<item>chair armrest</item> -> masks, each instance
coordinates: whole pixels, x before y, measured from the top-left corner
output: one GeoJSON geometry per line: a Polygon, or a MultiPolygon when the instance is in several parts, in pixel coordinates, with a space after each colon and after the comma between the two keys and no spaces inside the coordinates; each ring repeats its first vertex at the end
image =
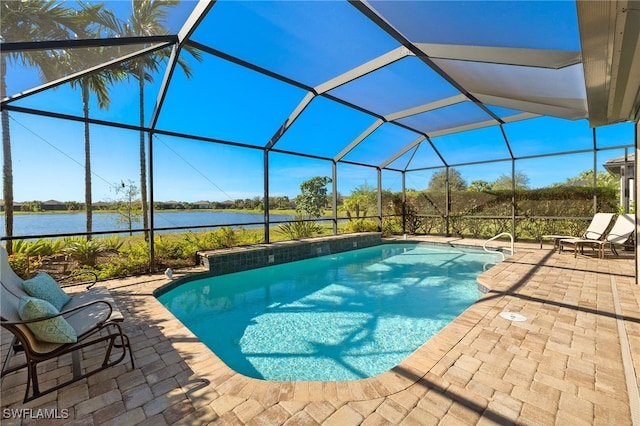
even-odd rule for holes
{"type": "Polygon", "coordinates": [[[86,288],[87,290],[93,287],[97,282],[98,278],[97,274],[91,271],[80,271],[61,278],[58,281],[62,288],[84,285],[88,284],[86,288]],[[83,275],[90,275],[93,277],[86,281],[75,283],[65,284],[61,284],[61,282],[83,275]]]}
{"type": "Polygon", "coordinates": [[[75,307],[67,310],[62,311],[57,314],[38,318],[30,320],[12,321],[8,321],[0,318],[0,324],[7,325],[17,325],[33,323],[44,321],[74,312],[80,310],[87,308],[87,307],[102,303],[107,305],[108,309],[108,313],[104,319],[95,322],[97,326],[105,322],[109,318],[110,318],[113,311],[112,305],[108,302],[104,300],[95,300],[75,307]]]}

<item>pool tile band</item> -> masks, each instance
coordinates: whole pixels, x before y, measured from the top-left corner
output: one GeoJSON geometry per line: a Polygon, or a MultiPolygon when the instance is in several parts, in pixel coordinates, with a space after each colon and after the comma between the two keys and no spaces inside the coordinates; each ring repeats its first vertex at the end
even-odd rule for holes
{"type": "Polygon", "coordinates": [[[315,238],[306,240],[298,240],[279,242],[223,251],[218,250],[209,252],[198,253],[201,264],[208,268],[212,276],[220,275],[280,264],[364,248],[382,244],[382,233],[375,233],[367,233],[349,234],[336,236],[315,238]]]}
{"type": "Polygon", "coordinates": [[[154,296],[158,297],[182,284],[198,279],[222,275],[301,260],[383,244],[381,233],[360,233],[300,240],[288,241],[232,248],[226,250],[204,251],[197,253],[198,263],[206,268],[207,272],[191,275],[170,282],[154,291],[154,296]]]}
{"type": "MultiPolygon", "coordinates": [[[[240,247],[225,250],[203,251],[196,254],[199,264],[204,265],[208,272],[190,275],[170,282],[154,291],[154,296],[158,297],[182,284],[198,279],[222,275],[301,260],[375,246],[387,243],[398,243],[398,240],[383,240],[381,232],[368,232],[316,238],[305,240],[296,240],[240,247]]],[[[429,245],[460,248],[479,249],[472,244],[428,242],[429,245]]],[[[416,241],[409,239],[400,242],[410,244],[423,244],[425,241],[416,241]]],[[[483,293],[488,293],[489,289],[479,283],[478,289],[483,293]]]]}

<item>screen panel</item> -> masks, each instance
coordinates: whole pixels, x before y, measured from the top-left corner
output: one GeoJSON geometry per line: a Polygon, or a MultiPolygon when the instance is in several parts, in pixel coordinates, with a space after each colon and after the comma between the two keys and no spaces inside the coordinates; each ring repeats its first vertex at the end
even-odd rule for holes
{"type": "Polygon", "coordinates": [[[346,2],[217,2],[203,22],[199,25],[192,38],[197,41],[310,86],[317,86],[397,47],[399,44],[346,2]]]}

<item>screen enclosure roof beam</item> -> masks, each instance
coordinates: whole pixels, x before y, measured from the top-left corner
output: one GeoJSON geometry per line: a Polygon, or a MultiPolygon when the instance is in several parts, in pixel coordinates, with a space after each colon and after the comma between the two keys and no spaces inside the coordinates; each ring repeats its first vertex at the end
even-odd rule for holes
{"type": "Polygon", "coordinates": [[[200,0],[181,29],[178,34],[178,42],[175,46],[171,54],[158,93],[153,111],[150,120],[150,128],[155,129],[163,103],[165,99],[171,79],[176,68],[182,47],[205,17],[211,8],[215,5],[215,1],[200,0]]]}
{"type": "Polygon", "coordinates": [[[273,147],[317,95],[325,93],[347,83],[384,67],[413,54],[405,47],[401,46],[395,49],[354,68],[315,87],[311,92],[307,94],[272,137],[266,146],[267,149],[272,149],[273,147]]]}
{"type": "MultiPolygon", "coordinates": [[[[139,50],[99,64],[60,78],[7,97],[1,100],[0,104],[4,105],[35,94],[61,85],[73,80],[102,70],[127,61],[143,56],[161,49],[166,48],[174,44],[176,39],[174,35],[171,42],[165,42],[139,50]]],[[[104,43],[113,40],[117,43],[118,39],[100,39],[104,43]]],[[[4,44],[0,44],[0,49],[4,49],[4,44]]],[[[109,44],[100,44],[101,47],[109,44]]]]}
{"type": "Polygon", "coordinates": [[[409,40],[392,25],[375,11],[366,1],[358,0],[349,0],[349,3],[355,7],[359,11],[392,37],[408,49],[424,63],[470,100],[487,114],[501,124],[502,120],[489,109],[480,101],[476,98],[454,79],[436,64],[421,50],[409,40]]]}
{"type": "Polygon", "coordinates": [[[581,63],[581,52],[575,51],[495,47],[440,44],[414,43],[417,47],[431,58],[511,65],[540,68],[557,69],[581,63]]]}

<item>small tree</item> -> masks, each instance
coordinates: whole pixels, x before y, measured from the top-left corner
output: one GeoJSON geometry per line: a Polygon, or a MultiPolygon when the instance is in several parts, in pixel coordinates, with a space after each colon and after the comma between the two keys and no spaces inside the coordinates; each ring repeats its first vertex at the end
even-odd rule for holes
{"type": "Polygon", "coordinates": [[[65,204],[68,211],[77,211],[81,209],[82,207],[80,203],[76,201],[66,201],[65,204]]]}
{"type": "MultiPolygon", "coordinates": [[[[575,177],[567,178],[564,183],[555,184],[552,186],[564,186],[587,187],[591,187],[593,184],[593,170],[587,170],[580,173],[575,177]]],[[[600,188],[611,188],[617,191],[620,183],[618,177],[615,176],[607,172],[596,172],[596,186],[600,188]]]]}
{"type": "Polygon", "coordinates": [[[41,201],[29,201],[31,202],[26,202],[22,204],[21,210],[27,212],[40,212],[44,211],[43,204],[41,201]]]}
{"type": "Polygon", "coordinates": [[[478,192],[487,192],[492,190],[492,186],[489,182],[482,180],[476,180],[471,182],[470,187],[469,185],[468,190],[478,192]]]}
{"type": "Polygon", "coordinates": [[[350,220],[356,218],[354,219],[359,219],[362,213],[362,217],[366,217],[369,210],[375,210],[376,206],[376,190],[372,188],[365,182],[363,184],[353,190],[350,196],[344,200],[344,207],[350,220]]]}
{"type": "Polygon", "coordinates": [[[296,212],[303,214],[307,214],[310,218],[313,217],[317,218],[322,216],[328,204],[327,199],[328,189],[327,191],[326,185],[333,181],[328,177],[320,177],[318,176],[302,182],[300,186],[301,192],[296,201],[296,212]]]}
{"type": "Polygon", "coordinates": [[[318,176],[302,182],[300,186],[301,193],[296,199],[296,214],[293,221],[285,223],[279,225],[280,232],[293,239],[303,238],[307,238],[320,233],[321,229],[317,223],[308,219],[321,217],[328,204],[327,191],[326,185],[331,182],[331,178],[318,176]]]}
{"type": "MultiPolygon", "coordinates": [[[[467,184],[465,180],[459,171],[453,168],[449,168],[449,187],[451,191],[459,191],[467,189],[467,184]]],[[[443,170],[433,174],[430,180],[428,187],[428,191],[445,191],[446,187],[447,171],[443,170]]]]}
{"type": "Polygon", "coordinates": [[[118,224],[127,224],[127,229],[131,231],[133,229],[133,223],[141,217],[142,211],[141,201],[138,197],[140,193],[137,187],[131,179],[126,184],[123,180],[120,185],[115,185],[114,190],[118,198],[115,201],[116,211],[119,215],[117,221],[118,224]]]}

